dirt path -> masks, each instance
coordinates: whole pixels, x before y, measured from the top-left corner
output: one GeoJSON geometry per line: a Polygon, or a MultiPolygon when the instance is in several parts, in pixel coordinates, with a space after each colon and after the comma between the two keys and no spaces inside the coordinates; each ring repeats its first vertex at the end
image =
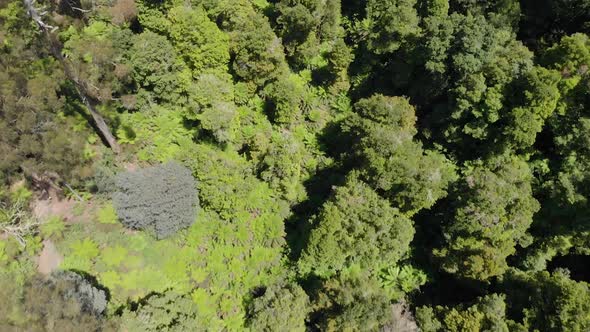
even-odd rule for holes
{"type": "MultiPolygon", "coordinates": [[[[61,218],[68,223],[76,223],[90,220],[91,211],[94,207],[93,202],[80,203],[74,200],[67,200],[69,199],[59,200],[50,198],[45,200],[39,199],[34,200],[31,204],[31,208],[34,216],[41,221],[46,221],[48,218],[56,216],[61,218]],[[76,204],[84,204],[84,210],[81,215],[76,215],[74,211],[76,204]]],[[[36,259],[38,272],[44,275],[48,275],[57,269],[63,260],[63,256],[60,254],[55,245],[51,240],[48,239],[43,241],[43,249],[40,254],[36,259]]]]}
{"type": "Polygon", "coordinates": [[[41,274],[48,275],[58,268],[60,264],[63,260],[63,258],[51,240],[45,240],[43,243],[44,247],[40,254],[38,261],[38,270],[41,274]]]}
{"type": "Polygon", "coordinates": [[[94,202],[92,200],[85,202],[79,202],[75,200],[68,199],[60,200],[54,199],[40,200],[38,199],[33,201],[31,208],[35,217],[42,221],[46,220],[51,217],[56,216],[62,218],[65,222],[72,223],[86,222],[91,220],[92,212],[96,207],[94,202]],[[81,209],[83,210],[77,214],[74,212],[76,208],[81,209]],[[78,205],[82,203],[82,207],[78,205]]]}
{"type": "Polygon", "coordinates": [[[44,220],[52,216],[58,216],[64,219],[69,221],[73,219],[73,208],[76,202],[72,200],[66,200],[49,199],[45,200],[35,200],[32,204],[32,210],[35,217],[41,220],[44,220]]]}

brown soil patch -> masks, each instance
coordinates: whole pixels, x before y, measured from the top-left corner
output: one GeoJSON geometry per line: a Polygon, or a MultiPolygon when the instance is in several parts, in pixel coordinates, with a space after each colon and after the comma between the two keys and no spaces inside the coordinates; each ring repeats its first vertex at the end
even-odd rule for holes
{"type": "Polygon", "coordinates": [[[392,305],[391,310],[392,314],[394,318],[391,323],[386,324],[380,331],[387,332],[418,332],[419,330],[414,318],[405,303],[397,303],[392,305]]]}
{"type": "Polygon", "coordinates": [[[43,243],[44,247],[39,256],[38,261],[38,270],[41,274],[48,275],[57,269],[63,260],[63,258],[57,250],[57,249],[51,240],[45,240],[43,243]]]}
{"type": "Polygon", "coordinates": [[[52,216],[58,216],[64,219],[70,221],[74,218],[73,211],[74,206],[77,201],[69,200],[50,199],[45,200],[35,200],[32,204],[32,210],[35,217],[40,220],[45,220],[52,216]]]}
{"type": "Polygon", "coordinates": [[[93,201],[81,202],[69,199],[60,200],[51,198],[46,200],[38,199],[33,201],[31,205],[34,217],[42,221],[46,220],[53,216],[61,217],[65,222],[73,223],[89,221],[91,218],[95,205],[93,201]],[[82,213],[78,215],[75,214],[75,209],[82,209],[82,213]]]}

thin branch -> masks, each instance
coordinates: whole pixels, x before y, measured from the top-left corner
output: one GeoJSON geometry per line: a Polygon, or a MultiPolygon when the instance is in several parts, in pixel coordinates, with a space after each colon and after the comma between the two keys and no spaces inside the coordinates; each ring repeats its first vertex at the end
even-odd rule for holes
{"type": "Polygon", "coordinates": [[[84,200],[69,184],[64,181],[63,183],[78,200],[78,201],[83,202],[84,200]]]}
{"type": "Polygon", "coordinates": [[[87,13],[91,12],[91,10],[87,10],[77,7],[69,5],[71,6],[69,7],[75,10],[79,11],[83,13],[87,13]]]}

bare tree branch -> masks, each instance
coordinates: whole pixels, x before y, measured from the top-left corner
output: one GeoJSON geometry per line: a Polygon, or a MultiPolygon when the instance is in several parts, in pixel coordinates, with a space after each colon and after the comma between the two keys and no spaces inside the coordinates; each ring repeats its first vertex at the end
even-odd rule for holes
{"type": "Polygon", "coordinates": [[[78,201],[83,202],[84,200],[68,183],[64,182],[63,182],[64,184],[77,199],[78,201]]]}
{"type": "Polygon", "coordinates": [[[23,0],[23,2],[28,14],[37,24],[42,30],[47,31],[53,31],[58,28],[45,23],[42,19],[42,16],[46,13],[44,12],[40,13],[37,8],[34,7],[35,0],[23,0]]]}
{"type": "Polygon", "coordinates": [[[90,10],[86,10],[78,7],[72,6],[70,4],[70,9],[71,7],[74,11],[75,10],[79,11],[83,13],[88,13],[92,11],[90,10]]]}
{"type": "Polygon", "coordinates": [[[33,235],[37,232],[37,229],[42,223],[37,219],[30,215],[26,210],[23,201],[18,201],[12,205],[0,204],[0,232],[12,237],[24,248],[26,245],[26,236],[33,235]]]}

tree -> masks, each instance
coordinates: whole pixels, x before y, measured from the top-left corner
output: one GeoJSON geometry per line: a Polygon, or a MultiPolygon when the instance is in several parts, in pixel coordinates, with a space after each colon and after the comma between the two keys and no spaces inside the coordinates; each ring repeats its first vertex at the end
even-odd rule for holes
{"type": "Polygon", "coordinates": [[[527,245],[527,230],[531,224],[533,215],[539,208],[539,204],[532,195],[530,170],[527,164],[518,157],[508,156],[479,162],[469,163],[453,195],[452,212],[443,227],[444,247],[434,251],[435,255],[440,259],[444,270],[460,277],[484,280],[503,274],[508,268],[506,258],[514,253],[516,244],[527,245]]]}
{"type": "Polygon", "coordinates": [[[396,209],[392,207],[366,184],[352,175],[343,186],[335,188],[331,197],[322,207],[320,212],[314,221],[315,227],[311,232],[310,238],[299,262],[299,267],[303,273],[311,272],[322,277],[328,277],[334,275],[339,271],[354,264],[358,264],[364,269],[376,273],[386,265],[393,264],[404,256],[407,252],[414,233],[412,222],[396,209]]]}
{"type": "Polygon", "coordinates": [[[151,295],[140,303],[135,311],[127,310],[122,314],[122,325],[128,332],[138,332],[142,331],[151,332],[158,332],[163,331],[167,332],[198,331],[204,331],[197,318],[197,305],[189,296],[176,294],[172,291],[168,291],[163,294],[157,294],[151,295]]]}
{"type": "Polygon", "coordinates": [[[102,89],[98,89],[90,82],[86,81],[80,73],[75,67],[76,61],[72,62],[66,61],[66,57],[61,53],[62,48],[53,34],[56,28],[44,22],[39,11],[31,0],[25,0],[23,3],[25,7],[27,15],[34,21],[44,38],[48,48],[55,59],[57,59],[62,67],[65,76],[74,86],[75,93],[90,113],[98,134],[103,138],[111,149],[116,153],[120,153],[120,147],[101,113],[96,110],[96,101],[110,97],[110,91],[102,89]]]}
{"type": "Polygon", "coordinates": [[[558,72],[540,67],[535,67],[525,75],[522,80],[516,84],[516,89],[521,93],[514,94],[511,99],[512,108],[505,117],[504,135],[495,141],[502,145],[517,151],[526,149],[530,147],[535,143],[537,134],[541,132],[546,120],[551,116],[556,109],[560,96],[558,85],[560,82],[560,76],[558,72]]]}
{"type": "Polygon", "coordinates": [[[506,318],[506,310],[505,295],[491,294],[477,299],[472,305],[461,305],[454,307],[441,306],[431,307],[417,307],[416,314],[417,322],[423,332],[436,332],[441,331],[457,332],[500,331],[504,332],[513,331],[522,331],[522,327],[511,321],[506,318]]]}
{"type": "Polygon", "coordinates": [[[323,331],[379,331],[384,328],[398,323],[402,324],[408,318],[396,314],[390,300],[382,290],[378,282],[368,271],[357,267],[345,270],[338,275],[326,280],[321,283],[321,287],[315,298],[314,308],[316,308],[315,317],[312,313],[312,322],[318,328],[323,331]]]}
{"type": "Polygon", "coordinates": [[[103,314],[107,306],[107,299],[105,291],[96,287],[90,283],[91,282],[80,275],[73,272],[64,271],[53,274],[50,279],[51,283],[57,284],[64,282],[71,285],[74,288],[70,290],[65,290],[64,296],[74,298],[80,305],[82,311],[87,312],[96,316],[103,314]]]}
{"type": "Polygon", "coordinates": [[[305,323],[306,317],[310,310],[309,298],[302,288],[296,284],[288,283],[284,285],[277,284],[269,286],[264,290],[264,294],[258,297],[254,298],[248,308],[248,326],[255,331],[306,331],[305,323]]]}
{"type": "Polygon", "coordinates": [[[112,17],[111,19],[111,23],[117,25],[121,25],[127,23],[131,23],[137,16],[137,7],[135,1],[129,0],[116,0],[112,6],[108,9],[109,13],[112,17]]]}
{"type": "Polygon", "coordinates": [[[539,49],[550,45],[566,35],[578,32],[587,33],[590,31],[590,16],[589,12],[590,6],[590,1],[586,0],[545,0],[539,1],[529,0],[521,1],[522,15],[519,34],[521,39],[525,41],[532,46],[539,49]]]}
{"type": "Polygon", "coordinates": [[[399,300],[405,295],[416,290],[421,286],[425,284],[427,280],[427,276],[424,272],[409,265],[405,265],[401,266],[390,266],[382,270],[379,274],[380,281],[383,288],[392,299],[399,300]]]}
{"type": "Polygon", "coordinates": [[[266,96],[269,102],[270,113],[270,117],[274,123],[289,125],[301,120],[302,114],[300,107],[302,103],[302,99],[304,92],[304,87],[295,75],[284,75],[267,85],[264,90],[266,96]]]}
{"type": "Polygon", "coordinates": [[[542,59],[543,63],[550,68],[560,71],[563,78],[559,85],[561,98],[558,103],[557,112],[548,120],[550,129],[553,134],[553,143],[556,148],[552,151],[555,155],[550,157],[559,160],[554,167],[552,179],[546,183],[561,210],[566,210],[572,208],[582,208],[590,197],[586,184],[589,179],[588,169],[590,160],[590,154],[587,143],[590,138],[587,130],[590,125],[590,116],[585,107],[590,104],[590,95],[587,85],[590,80],[588,69],[590,62],[590,37],[580,34],[563,37],[560,42],[547,50],[542,59]]]}
{"type": "MultiPolygon", "coordinates": [[[[83,159],[82,151],[89,133],[81,128],[76,133],[73,129],[76,121],[70,117],[62,116],[68,112],[68,105],[63,97],[66,80],[59,62],[51,58],[43,39],[28,25],[30,19],[24,15],[24,10],[19,7],[11,22],[22,20],[18,26],[5,30],[0,30],[8,44],[0,49],[0,130],[2,134],[0,138],[0,182],[6,182],[15,178],[17,174],[22,172],[29,177],[43,177],[44,174],[53,173],[73,184],[77,184],[85,171],[86,163],[83,159]]],[[[0,16],[0,21],[6,20],[0,16]]]]}
{"type": "Polygon", "coordinates": [[[349,65],[353,60],[353,56],[350,47],[341,39],[337,39],[334,43],[331,50],[328,55],[328,69],[332,76],[332,84],[334,92],[349,91],[350,85],[348,74],[349,65]]]}
{"type": "Polygon", "coordinates": [[[405,98],[376,95],[370,98],[363,99],[355,104],[356,112],[345,122],[345,130],[350,131],[356,140],[354,151],[361,161],[360,169],[361,177],[376,189],[383,192],[393,205],[405,213],[411,215],[424,208],[429,208],[439,199],[445,196],[447,187],[455,178],[454,167],[442,154],[432,150],[428,151],[423,150],[422,145],[412,139],[416,132],[415,123],[416,119],[414,109],[405,98]]]}
{"type": "Polygon", "coordinates": [[[443,133],[438,139],[461,159],[466,159],[482,150],[486,154],[498,155],[510,150],[524,150],[532,146],[545,121],[555,109],[558,92],[556,88],[559,79],[555,72],[533,66],[532,53],[516,39],[510,27],[498,26],[484,16],[469,13],[462,15],[455,13],[447,15],[443,9],[439,12],[433,9],[434,14],[425,19],[425,31],[420,52],[425,72],[417,70],[419,77],[414,87],[410,87],[411,95],[435,110],[428,115],[427,122],[434,135],[443,133]]]}
{"type": "Polygon", "coordinates": [[[279,29],[279,34],[287,52],[292,56],[299,55],[296,49],[306,42],[310,34],[320,25],[320,17],[313,14],[318,8],[319,3],[315,1],[299,1],[283,0],[276,4],[275,8],[277,12],[277,22],[279,29]]]}
{"type": "Polygon", "coordinates": [[[481,140],[486,139],[490,131],[488,126],[499,119],[502,106],[502,88],[508,84],[516,77],[530,69],[532,54],[523,46],[513,39],[509,31],[495,28],[481,16],[465,16],[451,15],[455,28],[453,37],[459,44],[449,50],[448,58],[450,62],[447,69],[453,73],[448,82],[458,82],[449,87],[451,120],[446,135],[450,137],[454,135],[466,135],[481,140]],[[469,36],[463,40],[461,36],[469,36]]]}
{"type": "MultiPolygon", "coordinates": [[[[540,56],[540,63],[549,69],[558,72],[560,77],[558,85],[559,95],[556,110],[548,119],[545,128],[545,136],[538,155],[534,162],[539,175],[538,188],[542,202],[542,208],[534,228],[539,244],[551,242],[555,236],[569,238],[583,238],[590,228],[590,224],[585,216],[589,210],[590,191],[588,186],[590,182],[590,150],[588,149],[590,121],[590,115],[587,110],[590,103],[590,94],[588,88],[590,77],[588,70],[590,62],[590,39],[581,33],[564,37],[540,56]]],[[[582,250],[584,241],[573,240],[577,249],[582,250]]]]}
{"type": "Polygon", "coordinates": [[[577,282],[570,279],[567,271],[558,269],[552,273],[545,271],[533,273],[526,273],[515,271],[508,273],[505,279],[504,287],[509,290],[512,310],[521,312],[524,317],[523,320],[526,330],[541,330],[551,332],[571,331],[576,332],[587,331],[590,327],[590,288],[586,282],[577,282]]]}
{"type": "Polygon", "coordinates": [[[517,31],[521,14],[520,7],[520,2],[515,0],[494,0],[482,2],[483,1],[461,0],[451,0],[451,11],[466,14],[477,14],[486,16],[494,25],[503,27],[512,28],[517,31]]]}
{"type": "Polygon", "coordinates": [[[368,37],[368,49],[378,54],[382,54],[391,53],[399,49],[405,43],[420,35],[419,18],[416,9],[417,0],[367,0],[366,11],[369,28],[368,37]]]}
{"type": "Polygon", "coordinates": [[[266,17],[250,8],[246,5],[241,5],[236,12],[234,7],[230,10],[236,14],[231,15],[224,24],[227,28],[230,39],[230,49],[233,61],[231,67],[238,77],[247,82],[251,82],[260,88],[268,81],[270,81],[284,74],[288,68],[286,63],[282,45],[279,38],[275,35],[266,17]]]}
{"type": "Polygon", "coordinates": [[[171,9],[168,13],[168,18],[171,24],[168,32],[172,42],[180,54],[193,71],[193,76],[197,77],[198,75],[209,72],[218,73],[225,73],[230,59],[229,48],[229,39],[227,35],[219,29],[215,23],[210,21],[202,6],[195,9],[189,7],[179,6],[171,9]]]}
{"type": "Polygon", "coordinates": [[[260,177],[279,193],[290,203],[294,203],[303,200],[306,196],[305,188],[301,183],[307,174],[305,167],[306,161],[313,158],[306,153],[304,144],[297,139],[292,133],[285,132],[283,133],[274,133],[270,138],[270,144],[269,148],[263,156],[260,165],[260,177]]]}
{"type": "Polygon", "coordinates": [[[234,102],[234,87],[230,75],[201,74],[197,77],[188,88],[188,101],[186,118],[192,120],[199,120],[201,129],[208,135],[213,137],[217,142],[228,146],[232,146],[239,143],[238,131],[241,124],[237,107],[234,102]]]}
{"type": "MultiPolygon", "coordinates": [[[[177,63],[177,54],[174,48],[166,37],[160,35],[150,31],[146,31],[142,33],[134,35],[132,39],[132,44],[127,52],[127,56],[131,70],[131,75],[138,88],[147,90],[153,93],[149,96],[156,101],[178,102],[180,85],[178,75],[181,68],[177,63]]],[[[136,105],[140,106],[146,103],[146,101],[136,100],[136,105]]],[[[138,98],[143,97],[140,91],[138,98]]]]}
{"type": "Polygon", "coordinates": [[[123,55],[125,48],[117,46],[127,46],[131,34],[129,30],[121,29],[102,21],[95,21],[77,31],[72,25],[62,35],[65,40],[61,52],[65,56],[64,60],[72,77],[82,85],[88,98],[104,103],[109,103],[124,90],[124,86],[128,78],[129,70],[125,67],[123,55]]]}
{"type": "Polygon", "coordinates": [[[331,49],[333,43],[341,42],[340,13],[340,1],[332,0],[325,1],[309,0],[282,0],[273,6],[276,17],[275,21],[277,33],[281,39],[290,62],[295,68],[316,67],[319,59],[323,56],[326,49],[331,49]]]}
{"type": "Polygon", "coordinates": [[[156,237],[160,239],[172,235],[178,231],[191,225],[195,220],[199,201],[197,196],[196,183],[190,171],[177,163],[171,162],[165,164],[142,169],[134,172],[124,172],[117,175],[116,184],[118,191],[113,194],[113,201],[119,217],[122,223],[129,228],[153,231],[156,237]]]}

